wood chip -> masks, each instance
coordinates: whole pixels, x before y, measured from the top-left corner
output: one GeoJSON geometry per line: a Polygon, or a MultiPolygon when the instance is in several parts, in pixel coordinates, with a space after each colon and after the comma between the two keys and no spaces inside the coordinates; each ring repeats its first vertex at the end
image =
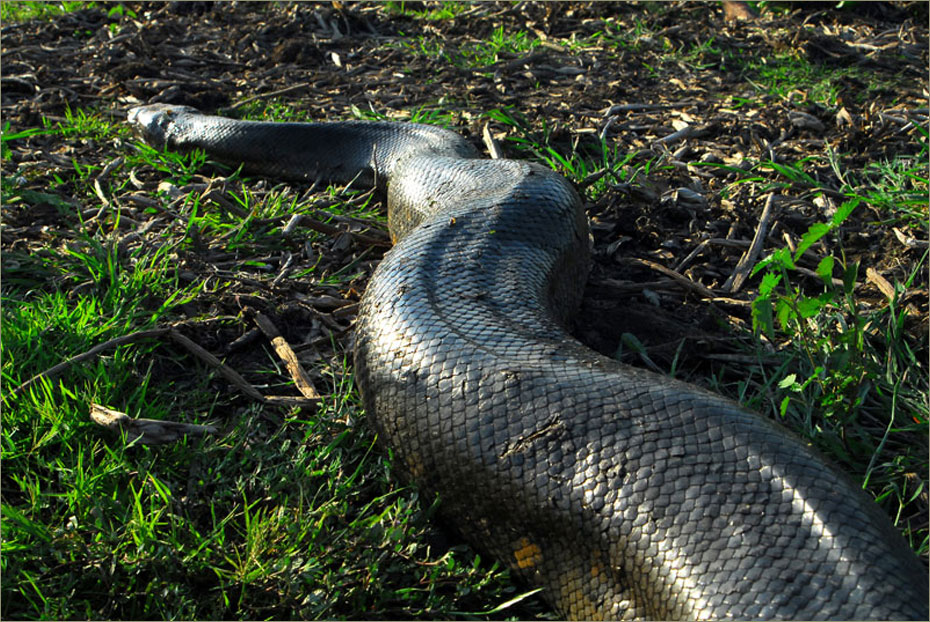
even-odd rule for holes
{"type": "Polygon", "coordinates": [[[876,286],[889,300],[893,300],[895,296],[895,289],[893,285],[873,268],[868,266],[866,273],[867,281],[876,286]]]}
{"type": "Polygon", "coordinates": [[[270,318],[259,312],[251,309],[246,309],[246,312],[251,314],[256,324],[271,341],[275,351],[284,363],[298,389],[304,397],[310,400],[318,400],[322,397],[313,386],[310,377],[301,365],[296,354],[281,334],[270,318]]]}
{"type": "Polygon", "coordinates": [[[900,229],[894,226],[892,229],[895,236],[900,243],[910,248],[914,248],[925,249],[930,247],[930,242],[923,240],[919,240],[906,234],[900,229]]]}
{"type": "Polygon", "coordinates": [[[500,159],[502,156],[502,152],[499,145],[492,135],[489,129],[489,124],[485,123],[482,129],[482,137],[485,144],[492,159],[500,159]]]}

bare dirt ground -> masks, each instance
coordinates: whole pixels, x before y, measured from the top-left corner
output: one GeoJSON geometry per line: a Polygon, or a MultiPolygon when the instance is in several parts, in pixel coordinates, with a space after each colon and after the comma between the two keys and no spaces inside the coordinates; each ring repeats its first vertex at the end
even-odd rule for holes
{"type": "MultiPolygon", "coordinates": [[[[769,192],[759,183],[734,184],[749,173],[693,166],[699,161],[739,165],[745,159],[791,162],[822,155],[826,144],[842,155],[843,170],[861,170],[867,164],[918,151],[910,126],[927,121],[927,9],[924,3],[873,3],[838,11],[829,3],[809,3],[780,17],[767,13],[749,21],[727,21],[719,5],[700,3],[480,3],[451,20],[430,21],[391,13],[381,3],[280,3],[125,3],[137,15],[129,23],[100,9],[82,10],[51,21],[6,25],[2,32],[2,122],[17,130],[64,118],[66,110],[96,109],[121,120],[133,103],[171,102],[234,115],[250,102],[278,101],[322,121],[351,118],[355,107],[403,120],[418,108],[451,112],[452,126],[480,146],[486,112],[508,108],[523,116],[533,132],[548,132],[551,145],[598,152],[600,134],[622,151],[660,158],[672,167],[656,167],[630,183],[614,183],[587,206],[593,229],[595,264],[576,327],[580,339],[612,356],[625,332],[635,334],[657,366],[667,370],[673,361],[690,377],[737,378],[751,316],[750,303],[759,278],[737,291],[727,284],[755,232],[769,192]],[[877,88],[850,77],[838,86],[835,104],[826,105],[802,90],[780,96],[752,89],[733,59],[738,55],[771,56],[792,49],[811,63],[828,68],[860,67],[876,77],[877,88]],[[534,51],[502,53],[489,65],[466,69],[400,44],[423,36],[456,51],[487,41],[499,27],[543,40],[534,51]],[[631,45],[592,44],[570,52],[558,42],[586,39],[601,30],[607,17],[644,32],[631,45]],[[713,292],[710,298],[692,285],[682,286],[678,276],[713,292]],[[681,141],[672,136],[685,124],[691,129],[681,141]],[[123,23],[115,37],[107,24],[123,23]]],[[[326,359],[349,347],[355,307],[371,269],[386,249],[383,224],[349,219],[329,223],[331,236],[303,255],[297,249],[287,271],[314,266],[329,274],[355,262],[363,275],[337,286],[273,278],[286,267],[284,256],[259,257],[272,273],[239,265],[245,258],[217,244],[176,257],[190,280],[212,274],[234,275],[236,284],[188,303],[188,315],[237,315],[245,303],[271,315],[290,343],[310,345],[326,359]]],[[[864,279],[866,266],[888,281],[905,281],[926,249],[905,241],[926,239],[926,232],[907,225],[885,226],[886,215],[866,206],[845,225],[842,247],[847,259],[862,262],[860,298],[884,305],[880,282],[864,279]]],[[[3,176],[23,176],[27,187],[39,191],[77,164],[102,168],[113,161],[112,143],[37,135],[15,143],[2,165],[3,176]]],[[[2,251],[35,251],[58,240],[76,220],[40,200],[3,210],[2,251]]],[[[779,189],[786,198],[769,230],[767,250],[800,239],[811,224],[827,220],[842,194],[816,201],[803,187],[790,184],[779,189]]],[[[246,376],[266,363],[244,344],[257,333],[245,319],[237,328],[202,325],[187,334],[246,376]]],[[[135,196],[154,192],[158,179],[154,175],[105,198],[125,213],[122,235],[152,236],[165,226],[163,213],[147,210],[135,196]]],[[[926,268],[912,282],[901,304],[910,305],[913,341],[925,349],[928,321],[926,268]]],[[[74,208],[89,219],[105,205],[91,197],[74,197],[74,208]]],[[[840,187],[836,172],[825,164],[813,172],[819,182],[840,187]]],[[[513,130],[491,120],[489,129],[500,140],[513,130]]]]}
{"type": "MultiPolygon", "coordinates": [[[[3,31],[3,119],[17,129],[62,117],[66,107],[104,109],[119,119],[130,102],[163,101],[222,111],[252,98],[278,98],[318,119],[350,118],[353,105],[402,119],[419,107],[443,107],[456,113],[456,129],[479,140],[484,112],[512,107],[535,128],[548,127],[553,144],[591,143],[600,132],[630,152],[662,151],[655,141],[669,136],[682,119],[695,131],[686,142],[668,142],[676,169],[658,171],[632,185],[619,185],[588,208],[594,224],[596,264],[579,333],[603,352],[614,352],[620,333],[633,332],[661,359],[672,356],[683,336],[693,345],[712,334],[720,313],[726,323],[748,320],[746,304],[699,305],[679,287],[664,293],[659,307],[641,297],[642,284],[669,278],[630,258],[645,258],[682,271],[692,280],[716,291],[723,286],[755,231],[765,198],[750,185],[738,186],[723,199],[720,191],[739,177],[735,172],[699,170],[687,163],[703,161],[734,163],[768,149],[789,163],[821,151],[825,142],[847,155],[843,165],[852,169],[915,149],[914,140],[887,116],[926,101],[923,82],[927,51],[918,9],[881,4],[838,12],[821,3],[773,20],[770,16],[747,22],[726,21],[721,8],[688,2],[659,8],[615,3],[531,3],[478,5],[456,20],[428,21],[390,15],[378,5],[300,4],[263,9],[248,3],[192,3],[136,4],[136,27],[113,38],[106,26],[117,19],[95,9],[69,14],[53,22],[9,26],[3,31]],[[815,62],[841,67],[857,64],[880,76],[894,76],[896,88],[877,89],[865,102],[855,98],[864,85],[853,80],[839,90],[839,115],[796,91],[789,100],[746,92],[746,80],[727,68],[722,52],[774,53],[795,48],[815,62]],[[638,20],[649,27],[636,51],[595,46],[571,53],[550,43],[529,53],[503,55],[488,67],[465,70],[389,42],[438,35],[452,49],[487,40],[496,27],[529,32],[548,43],[595,34],[608,16],[635,27],[638,20]],[[686,50],[710,41],[719,52],[700,53],[672,76],[649,71],[668,50],[686,50]],[[695,261],[681,262],[703,238],[729,238],[730,245],[710,245],[695,261]],[[733,110],[733,97],[757,97],[766,105],[746,113],[733,110]],[[710,200],[690,202],[680,189],[696,189],[710,200]],[[597,319],[621,306],[609,324],[597,319]],[[813,116],[813,126],[805,126],[798,112],[813,116]],[[607,114],[614,103],[627,107],[607,114]],[[913,62],[901,64],[900,52],[913,62]]],[[[29,184],[39,188],[67,161],[101,165],[112,159],[104,143],[63,144],[40,137],[19,145],[3,164],[4,175],[26,166],[37,172],[29,184]]],[[[883,216],[862,211],[857,233],[848,239],[844,251],[889,279],[903,279],[916,251],[902,244],[889,229],[869,227],[868,221],[883,216]]],[[[6,214],[5,243],[28,244],[44,225],[61,225],[40,209],[6,214]]],[[[800,236],[825,209],[801,198],[785,210],[769,237],[800,236]]],[[[925,276],[911,299],[926,320],[925,276]]]]}

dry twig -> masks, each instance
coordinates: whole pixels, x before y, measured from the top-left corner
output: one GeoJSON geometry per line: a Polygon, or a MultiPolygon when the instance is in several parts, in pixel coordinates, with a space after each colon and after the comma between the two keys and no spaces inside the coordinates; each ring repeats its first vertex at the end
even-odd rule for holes
{"type": "Polygon", "coordinates": [[[254,321],[271,342],[277,354],[285,364],[297,388],[305,398],[318,401],[321,397],[313,386],[310,377],[300,364],[296,354],[288,343],[281,335],[278,329],[268,317],[257,311],[250,309],[246,309],[246,313],[251,313],[254,321]]]}
{"type": "Polygon", "coordinates": [[[90,410],[90,417],[96,423],[111,430],[118,430],[125,431],[129,442],[138,439],[139,444],[152,445],[158,445],[178,441],[183,435],[192,435],[199,436],[207,433],[212,434],[217,432],[217,427],[210,425],[191,424],[171,421],[142,418],[132,418],[121,412],[92,402],[90,410]]]}
{"type": "Polygon", "coordinates": [[[265,401],[264,396],[252,385],[245,380],[241,375],[204,348],[176,330],[172,329],[169,334],[174,341],[184,347],[190,352],[211,366],[216,368],[221,375],[247,395],[261,402],[265,401]]]}
{"type": "Polygon", "coordinates": [[[253,101],[268,99],[297,91],[310,89],[313,85],[309,83],[303,83],[301,84],[293,85],[289,86],[269,92],[257,94],[239,101],[231,106],[229,110],[235,110],[253,101]]]}
{"type": "Polygon", "coordinates": [[[638,258],[629,258],[627,261],[650,268],[663,274],[667,275],[686,288],[705,298],[715,298],[716,294],[712,290],[665,266],[649,260],[638,258]]]}
{"type": "Polygon", "coordinates": [[[343,233],[347,233],[360,242],[369,246],[388,247],[392,246],[391,242],[387,239],[383,239],[333,226],[304,214],[298,214],[291,218],[287,226],[293,229],[296,222],[312,230],[328,235],[335,235],[343,233]]]}
{"type": "Polygon", "coordinates": [[[52,379],[70,367],[87,360],[109,349],[147,339],[167,336],[209,365],[217,369],[221,375],[247,395],[252,398],[262,402],[266,401],[265,397],[239,374],[208,351],[178,331],[176,326],[165,327],[139,331],[109,340],[50,368],[31,378],[14,389],[11,393],[12,398],[19,395],[22,391],[37,381],[43,378],[52,379]]]}
{"type": "Polygon", "coordinates": [[[740,290],[748,277],[761,252],[770,222],[774,215],[778,195],[770,194],[767,199],[752,241],[749,247],[739,260],[736,267],[731,275],[724,284],[724,288],[730,292],[735,293],[740,290]]]}
{"type": "Polygon", "coordinates": [[[22,383],[11,392],[11,396],[15,397],[32,384],[43,378],[51,379],[63,372],[71,366],[91,358],[109,349],[149,338],[160,337],[174,329],[170,327],[139,331],[112,339],[93,347],[85,352],[74,356],[42,372],[22,383]]]}
{"type": "Polygon", "coordinates": [[[482,137],[485,144],[492,159],[498,159],[502,158],[502,152],[499,145],[491,134],[488,123],[485,123],[482,130],[482,137]]]}

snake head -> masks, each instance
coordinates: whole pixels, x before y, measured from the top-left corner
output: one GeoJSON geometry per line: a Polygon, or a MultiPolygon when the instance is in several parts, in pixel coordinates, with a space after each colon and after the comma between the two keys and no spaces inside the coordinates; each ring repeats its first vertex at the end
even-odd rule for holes
{"type": "Polygon", "coordinates": [[[129,124],[149,145],[161,149],[169,146],[170,132],[171,127],[179,116],[187,114],[196,114],[200,112],[193,107],[160,103],[154,103],[134,107],[129,110],[127,115],[129,124]]]}

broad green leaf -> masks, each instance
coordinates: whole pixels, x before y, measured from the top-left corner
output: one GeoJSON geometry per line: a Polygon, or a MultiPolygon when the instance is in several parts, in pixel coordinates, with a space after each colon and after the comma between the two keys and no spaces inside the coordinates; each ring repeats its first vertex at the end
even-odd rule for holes
{"type": "Polygon", "coordinates": [[[840,205],[837,209],[832,218],[832,227],[839,227],[851,214],[861,201],[857,196],[840,205]]]}
{"type": "Polygon", "coordinates": [[[753,328],[757,333],[761,332],[771,339],[774,338],[774,329],[772,307],[771,299],[767,296],[761,297],[755,299],[752,303],[752,318],[753,328]]]}
{"type": "Polygon", "coordinates": [[[780,325],[783,330],[787,330],[791,320],[797,319],[797,313],[789,301],[785,298],[780,298],[776,304],[776,316],[780,325]]]}
{"type": "Polygon", "coordinates": [[[794,254],[795,261],[797,261],[807,249],[819,240],[825,235],[830,232],[833,226],[823,223],[814,223],[804,235],[794,254]]]}
{"type": "Polygon", "coordinates": [[[849,263],[844,270],[843,276],[844,290],[847,294],[852,294],[855,287],[858,274],[858,270],[859,266],[858,262],[849,263]]]}
{"type": "Polygon", "coordinates": [[[825,256],[819,263],[816,270],[818,275],[828,287],[832,286],[832,279],[833,269],[835,261],[833,256],[825,256]]]}
{"type": "Polygon", "coordinates": [[[799,313],[802,318],[810,318],[816,316],[820,311],[829,301],[831,297],[827,296],[825,297],[802,297],[797,300],[797,313],[799,313]]]}
{"type": "Polygon", "coordinates": [[[779,249],[772,254],[775,259],[775,262],[780,266],[788,270],[795,270],[795,265],[791,255],[790,248],[784,247],[779,249]]]}
{"type": "Polygon", "coordinates": [[[789,248],[781,248],[759,261],[750,273],[754,275],[765,267],[772,265],[780,268],[789,269],[794,269],[794,263],[789,248]]]}
{"type": "Polygon", "coordinates": [[[769,272],[764,275],[759,287],[759,297],[768,297],[781,280],[782,276],[779,274],[773,272],[769,272]]]}

